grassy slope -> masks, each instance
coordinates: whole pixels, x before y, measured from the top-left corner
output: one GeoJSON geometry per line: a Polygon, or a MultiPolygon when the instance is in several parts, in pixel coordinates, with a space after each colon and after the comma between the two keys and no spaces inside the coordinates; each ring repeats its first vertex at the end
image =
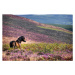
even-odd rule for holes
{"type": "MultiPolygon", "coordinates": [[[[6,25],[12,27],[17,28],[22,30],[23,27],[26,31],[33,32],[36,34],[38,33],[39,34],[43,34],[48,36],[48,38],[51,38],[55,40],[64,42],[68,43],[72,43],[72,34],[69,34],[71,33],[73,33],[69,31],[58,27],[47,25],[38,23],[34,21],[28,19],[15,16],[9,16],[11,15],[7,16],[4,15],[3,18],[3,25],[6,25]],[[37,26],[40,26],[49,27],[50,29],[39,27],[37,26]],[[17,27],[20,26],[19,28],[17,27]],[[65,33],[68,32],[69,32],[69,33],[65,33]],[[20,27],[21,27],[21,28],[20,29],[20,27]],[[51,28],[52,28],[52,29],[51,30],[51,28]],[[54,29],[54,30],[53,31],[53,29],[54,29]],[[56,29],[58,30],[55,30],[56,29]],[[63,31],[60,31],[61,30],[63,31]],[[65,31],[65,32],[64,33],[64,31],[65,31]]],[[[41,39],[43,39],[38,36],[37,37],[41,39]]],[[[21,32],[16,32],[19,33],[21,32]]],[[[34,36],[33,34],[32,36],[34,36]]],[[[15,31],[14,30],[14,32],[15,32],[15,31]]]]}
{"type": "Polygon", "coordinates": [[[67,25],[55,24],[47,24],[49,25],[58,26],[56,27],[61,27],[68,30],[73,31],[73,26],[71,25],[67,25]]]}

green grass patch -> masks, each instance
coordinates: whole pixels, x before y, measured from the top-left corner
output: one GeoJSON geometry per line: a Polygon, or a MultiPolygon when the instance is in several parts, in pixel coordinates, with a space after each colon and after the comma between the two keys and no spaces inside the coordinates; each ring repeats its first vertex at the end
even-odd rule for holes
{"type": "Polygon", "coordinates": [[[56,24],[49,24],[47,25],[52,25],[57,27],[61,27],[68,30],[73,31],[73,25],[68,25],[56,24]]]}
{"type": "MultiPolygon", "coordinates": [[[[63,51],[67,50],[72,51],[73,47],[72,48],[72,44],[68,44],[64,43],[66,44],[60,43],[61,44],[55,43],[41,43],[35,44],[36,43],[32,44],[21,44],[22,49],[26,49],[28,51],[38,52],[51,53],[54,51],[63,51]]],[[[12,48],[10,48],[8,44],[4,44],[3,47],[3,51],[8,50],[12,50],[12,48]]]]}
{"type": "Polygon", "coordinates": [[[61,44],[55,43],[39,43],[37,44],[24,44],[23,48],[24,46],[24,50],[25,49],[29,51],[31,50],[31,51],[35,52],[39,52],[50,53],[54,51],[63,51],[68,50],[72,51],[72,44],[68,44],[64,43],[66,44],[60,43],[61,44]]]}
{"type": "Polygon", "coordinates": [[[2,49],[4,50],[2,51],[10,50],[10,48],[9,44],[3,44],[2,49]]]}
{"type": "MultiPolygon", "coordinates": [[[[14,49],[9,47],[11,46],[8,44],[3,44],[2,47],[3,52],[4,51],[8,50],[12,50],[14,49]]],[[[16,47],[15,47],[15,49],[21,49],[16,47]]]]}
{"type": "Polygon", "coordinates": [[[54,31],[59,31],[67,33],[72,34],[72,33],[65,31],[53,28],[48,27],[38,26],[36,26],[44,29],[56,30],[54,31]]]}

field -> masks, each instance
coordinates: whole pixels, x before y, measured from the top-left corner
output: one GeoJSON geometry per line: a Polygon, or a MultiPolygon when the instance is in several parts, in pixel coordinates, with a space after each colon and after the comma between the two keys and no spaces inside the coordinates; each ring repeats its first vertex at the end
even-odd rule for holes
{"type": "Polygon", "coordinates": [[[22,50],[18,49],[12,50],[14,49],[10,48],[8,44],[4,44],[3,47],[3,60],[6,61],[66,61],[64,60],[68,61],[72,61],[73,59],[72,54],[73,56],[72,45],[73,44],[65,44],[67,43],[64,44],[60,43],[62,44],[55,43],[49,44],[51,43],[42,43],[34,44],[36,43],[32,44],[22,44],[21,47],[22,45],[22,50]]]}
{"type": "Polygon", "coordinates": [[[3,35],[2,40],[3,38],[2,43],[3,41],[2,49],[3,47],[2,52],[3,50],[2,55],[2,60],[5,61],[72,61],[73,59],[73,43],[72,38],[73,40],[72,36],[73,37],[72,31],[70,31],[66,29],[59,27],[51,25],[39,23],[30,19],[24,18],[18,16],[12,15],[3,15],[3,35]],[[14,51],[13,49],[12,47],[11,49],[9,45],[10,41],[14,40],[16,41],[18,37],[21,37],[19,36],[24,36],[26,39],[26,43],[23,43],[22,41],[21,45],[22,49],[18,48],[17,47],[14,51]]]}

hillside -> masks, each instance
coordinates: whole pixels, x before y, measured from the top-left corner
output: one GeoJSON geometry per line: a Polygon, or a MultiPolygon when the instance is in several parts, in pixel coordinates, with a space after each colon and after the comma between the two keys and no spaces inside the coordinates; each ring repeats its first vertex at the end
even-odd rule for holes
{"type": "Polygon", "coordinates": [[[69,25],[73,25],[73,15],[71,14],[41,14],[43,15],[39,14],[41,15],[33,14],[30,14],[26,15],[17,15],[23,17],[34,20],[35,21],[42,23],[49,24],[56,24],[69,25]]]}
{"type": "Polygon", "coordinates": [[[26,37],[26,40],[32,42],[32,41],[35,42],[47,42],[52,43],[56,42],[60,43],[61,42],[68,43],[72,44],[72,32],[63,28],[50,25],[44,24],[34,21],[30,19],[25,18],[13,15],[3,15],[3,43],[8,43],[12,40],[16,40],[16,38],[22,35],[26,37]]]}
{"type": "Polygon", "coordinates": [[[49,25],[53,25],[54,26],[63,28],[73,32],[73,25],[68,25],[56,24],[47,24],[49,25]]]}

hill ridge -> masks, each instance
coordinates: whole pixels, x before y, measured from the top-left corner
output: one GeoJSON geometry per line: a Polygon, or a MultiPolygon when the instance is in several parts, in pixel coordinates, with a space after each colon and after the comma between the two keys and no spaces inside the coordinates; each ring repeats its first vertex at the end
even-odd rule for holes
{"type": "Polygon", "coordinates": [[[6,15],[4,16],[9,16],[10,17],[19,19],[28,21],[38,25],[39,26],[48,27],[61,30],[71,33],[73,32],[66,29],[59,27],[58,27],[51,25],[40,23],[30,19],[23,17],[22,17],[15,15],[6,15]]]}
{"type": "Polygon", "coordinates": [[[3,15],[3,36],[11,37],[15,36],[13,37],[17,36],[17,37],[21,35],[28,36],[25,38],[39,42],[51,42],[49,43],[57,42],[61,42],[72,43],[72,34],[69,34],[73,32],[70,31],[59,27],[57,27],[50,25],[44,24],[34,21],[30,19],[24,18],[19,16],[11,15],[3,15]],[[54,29],[59,29],[57,30],[52,30],[54,29]],[[47,29],[47,28],[51,28],[52,29],[47,29]],[[62,30],[63,31],[58,31],[58,30],[62,30]],[[12,32],[13,35],[11,35],[12,32]],[[68,33],[66,33],[67,31],[68,33]],[[42,27],[39,27],[40,26],[42,27]],[[45,28],[42,28],[43,27],[45,28]],[[18,32],[15,32],[16,31],[18,32]]]}

